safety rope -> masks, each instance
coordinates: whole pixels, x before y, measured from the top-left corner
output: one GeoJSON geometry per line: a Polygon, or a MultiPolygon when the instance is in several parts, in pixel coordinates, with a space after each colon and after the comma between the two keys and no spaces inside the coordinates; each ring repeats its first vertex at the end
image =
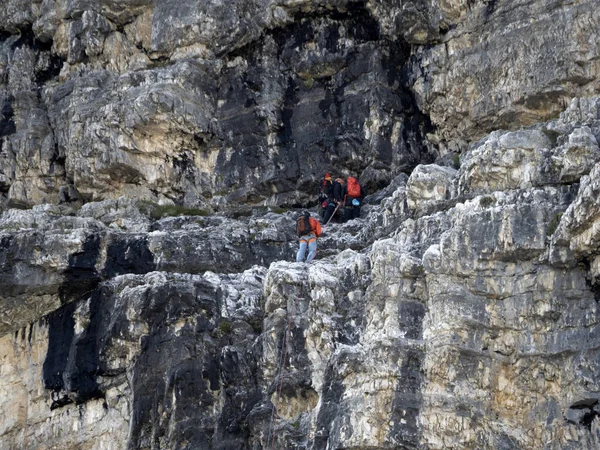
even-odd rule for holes
{"type": "Polygon", "coordinates": [[[324,226],[324,227],[327,226],[332,219],[335,215],[339,208],[341,204],[342,203],[337,203],[337,205],[334,211],[327,222],[324,226]]]}
{"type": "MultiPolygon", "coordinates": [[[[284,337],[284,343],[282,351],[282,356],[278,367],[280,370],[279,375],[280,379],[279,386],[278,390],[276,390],[278,397],[281,398],[282,387],[283,383],[283,377],[285,369],[286,358],[287,354],[288,340],[292,319],[295,313],[296,305],[296,300],[298,299],[301,292],[301,284],[298,284],[298,295],[294,297],[292,308],[292,313],[288,317],[288,322],[286,330],[284,337]]],[[[267,440],[267,448],[273,449],[274,441],[274,426],[275,404],[273,404],[270,427],[270,434],[267,440]]]]}

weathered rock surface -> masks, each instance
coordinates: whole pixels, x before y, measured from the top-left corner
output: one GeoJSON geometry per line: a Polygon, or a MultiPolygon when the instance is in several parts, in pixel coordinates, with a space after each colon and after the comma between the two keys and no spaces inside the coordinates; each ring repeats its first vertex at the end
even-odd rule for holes
{"type": "Polygon", "coordinates": [[[597,411],[600,389],[597,385],[600,317],[596,299],[598,272],[594,214],[598,120],[592,102],[578,102],[554,121],[516,132],[495,132],[464,153],[459,170],[426,165],[395,181],[393,195],[369,197],[361,219],[328,227],[320,241],[322,253],[312,266],[280,260],[293,260],[295,244],[291,230],[294,214],[261,213],[238,219],[214,216],[149,217],[143,203],[123,199],[87,204],[79,210],[47,206],[6,212],[3,217],[3,259],[23,255],[17,264],[4,264],[3,314],[14,319],[4,324],[2,409],[11,419],[2,425],[4,448],[36,447],[42,441],[63,448],[267,448],[595,448],[599,442],[597,411]],[[584,164],[573,164],[569,179],[560,176],[574,147],[589,155],[584,164]],[[45,269],[34,284],[17,283],[36,267],[45,269]],[[556,161],[547,166],[523,162],[556,161]],[[484,157],[490,150],[504,157],[484,157]]]}
{"type": "Polygon", "coordinates": [[[0,133],[3,151],[0,161],[0,184],[4,204],[30,206],[43,202],[97,201],[127,196],[223,211],[249,204],[296,205],[312,201],[312,184],[327,170],[358,174],[371,192],[383,187],[401,172],[408,172],[421,161],[434,159],[434,148],[423,138],[431,127],[427,119],[416,108],[402,69],[409,55],[408,46],[382,39],[376,22],[361,2],[284,2],[260,1],[210,2],[134,1],[124,5],[113,2],[68,2],[61,0],[28,7],[26,16],[10,16],[20,24],[5,24],[6,37],[0,41],[2,119],[0,133]]]}
{"type": "Polygon", "coordinates": [[[397,174],[449,152],[463,152],[470,143],[497,129],[518,129],[556,116],[571,99],[596,93],[599,48],[594,35],[599,19],[595,1],[546,0],[514,2],[510,0],[465,2],[310,0],[281,2],[238,0],[229,3],[188,1],[75,2],[62,0],[28,3],[14,0],[4,10],[0,96],[2,100],[0,181],[5,203],[31,205],[44,201],[99,200],[126,195],[221,209],[244,203],[294,204],[307,202],[307,186],[327,170],[358,173],[371,190],[383,187],[397,174]]]}
{"type": "Polygon", "coordinates": [[[598,13],[593,0],[434,2],[423,0],[250,0],[220,1],[8,0],[0,13],[0,438],[0,449],[347,449],[594,449],[600,447],[600,224],[600,101],[598,89],[598,13]],[[293,262],[297,246],[293,225],[299,210],[314,205],[315,184],[326,170],[339,175],[357,174],[367,191],[360,219],[326,226],[312,265],[293,262]]]}
{"type": "Polygon", "coordinates": [[[405,33],[406,40],[420,42],[425,38],[430,45],[415,47],[412,75],[418,105],[438,128],[438,137],[445,148],[461,151],[469,143],[497,129],[515,129],[555,117],[574,98],[597,94],[597,82],[600,68],[597,56],[600,50],[595,34],[600,20],[600,15],[594,1],[565,2],[560,0],[538,1],[516,1],[509,0],[462,2],[409,1],[400,2],[400,8],[393,8],[392,23],[385,21],[393,36],[405,33]],[[400,29],[404,10],[411,24],[400,29]]]}

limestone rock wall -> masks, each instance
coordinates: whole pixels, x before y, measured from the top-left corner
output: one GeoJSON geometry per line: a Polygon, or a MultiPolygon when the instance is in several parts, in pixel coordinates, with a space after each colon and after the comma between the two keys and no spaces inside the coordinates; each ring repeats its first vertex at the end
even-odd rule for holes
{"type": "Polygon", "coordinates": [[[596,202],[595,174],[599,166],[593,157],[580,164],[576,155],[596,155],[600,117],[597,98],[575,101],[558,119],[514,132],[494,132],[467,150],[458,169],[419,165],[410,177],[396,179],[394,193],[366,207],[364,219],[329,226],[320,242],[321,254],[312,266],[292,262],[295,246],[290,231],[294,213],[258,215],[242,220],[187,216],[155,220],[144,214],[143,204],[125,200],[91,203],[69,216],[64,206],[3,213],[3,258],[25,255],[18,264],[4,266],[3,315],[15,319],[2,325],[3,415],[2,448],[41,448],[42,442],[62,448],[299,448],[323,449],[402,448],[510,448],[521,449],[596,448],[599,443],[598,340],[596,202]],[[13,293],[9,289],[37,266],[47,271],[13,293]],[[34,259],[35,255],[52,255],[53,265],[34,259]]]}
{"type": "Polygon", "coordinates": [[[462,152],[470,143],[497,129],[516,129],[556,117],[573,99],[597,93],[598,45],[595,35],[599,17],[593,0],[436,2],[422,1],[286,1],[184,2],[159,1],[95,2],[57,0],[38,2],[10,1],[2,14],[0,98],[2,102],[0,185],[4,204],[29,206],[45,201],[101,200],[126,195],[215,209],[254,203],[287,204],[307,203],[308,186],[328,170],[358,174],[372,190],[380,189],[400,172],[409,172],[419,163],[462,152]]]}
{"type": "Polygon", "coordinates": [[[418,110],[403,70],[411,50],[405,43],[386,40],[380,34],[378,23],[362,2],[288,2],[256,1],[214,2],[194,1],[76,2],[58,1],[13,5],[28,13],[12,14],[13,8],[3,12],[11,18],[2,24],[0,95],[2,101],[0,179],[3,203],[13,206],[115,199],[123,195],[214,210],[224,210],[254,204],[292,205],[312,201],[312,184],[328,170],[359,175],[373,191],[386,186],[393,177],[435,157],[435,148],[423,138],[431,128],[428,118],[418,110]]]}
{"type": "Polygon", "coordinates": [[[344,0],[126,1],[9,0],[0,16],[0,450],[61,448],[66,449],[362,450],[369,449],[594,449],[600,447],[600,312],[598,308],[600,275],[600,101],[598,83],[597,9],[591,0],[483,1],[344,0]],[[360,219],[326,225],[314,264],[295,263],[294,222],[300,208],[312,208],[317,179],[326,171],[358,175],[367,191],[360,219]]]}
{"type": "Polygon", "coordinates": [[[404,34],[409,41],[426,42],[431,45],[418,47],[414,54],[413,79],[412,83],[421,109],[427,111],[433,123],[438,126],[442,151],[464,149],[464,145],[497,129],[513,129],[556,117],[575,97],[584,97],[597,93],[599,43],[595,35],[600,18],[594,1],[499,1],[460,1],[438,2],[402,1],[403,12],[393,16],[396,20],[388,26],[394,34],[404,34]],[[408,27],[404,23],[404,17],[412,21],[408,27]]]}

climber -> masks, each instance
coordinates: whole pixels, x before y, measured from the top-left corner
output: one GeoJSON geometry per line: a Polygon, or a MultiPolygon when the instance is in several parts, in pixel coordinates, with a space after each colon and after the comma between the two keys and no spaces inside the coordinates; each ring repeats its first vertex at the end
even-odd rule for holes
{"type": "Polygon", "coordinates": [[[326,226],[332,219],[334,214],[338,210],[343,206],[344,192],[344,187],[345,181],[341,178],[336,178],[333,184],[332,194],[332,198],[329,202],[328,207],[325,213],[324,218],[324,222],[326,226]]]}
{"type": "MultiPolygon", "coordinates": [[[[328,207],[331,203],[333,199],[333,187],[332,178],[330,173],[326,173],[324,177],[319,185],[318,194],[318,200],[321,207],[320,214],[323,218],[327,214],[328,207]]],[[[332,206],[335,208],[335,205],[332,206]]]]}
{"type": "Polygon", "coordinates": [[[316,255],[317,251],[317,239],[321,234],[322,231],[320,222],[318,220],[311,217],[309,212],[305,211],[297,220],[297,234],[299,238],[299,249],[297,253],[296,262],[303,262],[308,246],[308,255],[306,258],[306,263],[310,263],[316,255]]]}
{"type": "Polygon", "coordinates": [[[354,176],[347,177],[347,182],[344,191],[344,222],[360,217],[360,210],[362,201],[364,197],[364,192],[362,187],[354,176]]]}

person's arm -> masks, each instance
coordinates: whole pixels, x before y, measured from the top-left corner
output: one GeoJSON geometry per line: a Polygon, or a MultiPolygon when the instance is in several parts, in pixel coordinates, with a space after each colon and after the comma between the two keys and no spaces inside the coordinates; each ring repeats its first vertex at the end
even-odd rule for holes
{"type": "Polygon", "coordinates": [[[319,237],[322,233],[322,231],[320,223],[318,220],[311,217],[309,220],[311,225],[311,229],[314,233],[316,237],[319,237]]]}

